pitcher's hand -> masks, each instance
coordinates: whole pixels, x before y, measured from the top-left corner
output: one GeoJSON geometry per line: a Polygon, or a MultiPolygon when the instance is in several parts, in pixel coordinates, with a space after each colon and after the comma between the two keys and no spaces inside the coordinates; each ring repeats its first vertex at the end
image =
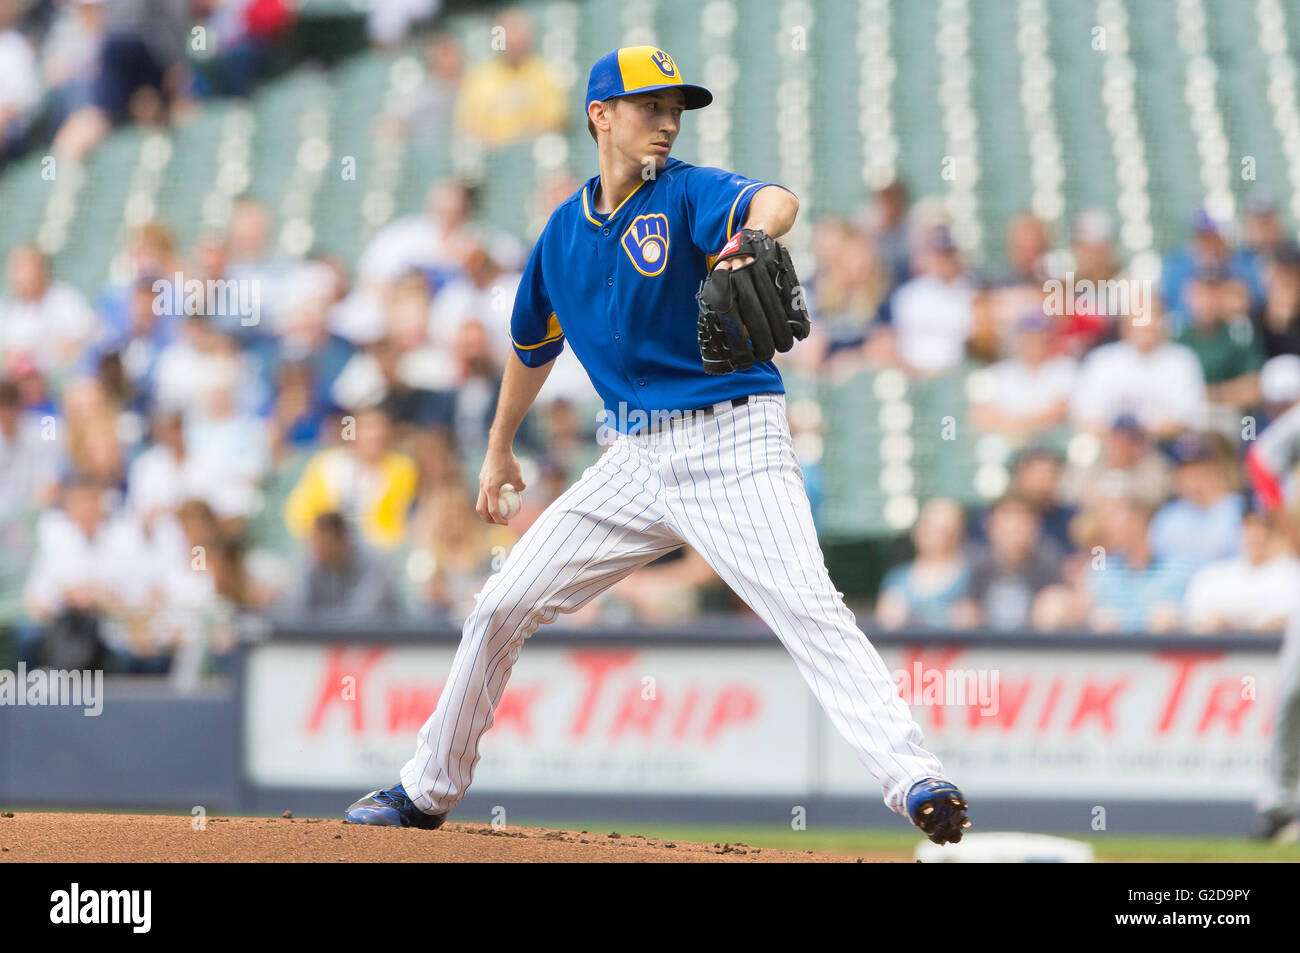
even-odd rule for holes
{"type": "Polygon", "coordinates": [[[501,487],[509,482],[520,493],[526,488],[518,460],[512,450],[508,448],[503,450],[496,451],[489,449],[479,476],[479,491],[476,510],[485,523],[505,525],[506,521],[500,517],[499,504],[499,495],[501,487]]]}

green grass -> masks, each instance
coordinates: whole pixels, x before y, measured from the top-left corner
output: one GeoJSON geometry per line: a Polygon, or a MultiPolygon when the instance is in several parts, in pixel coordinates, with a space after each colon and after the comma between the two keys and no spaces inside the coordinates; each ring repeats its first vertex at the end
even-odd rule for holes
{"type": "MultiPolygon", "coordinates": [[[[512,824],[553,828],[585,830],[596,833],[618,832],[627,835],[640,835],[660,839],[716,843],[742,844],[753,847],[881,857],[911,861],[920,836],[909,830],[822,828],[800,831],[770,826],[660,824],[636,822],[521,821],[514,817],[512,824]]],[[[1263,844],[1241,838],[1129,835],[1071,832],[1058,835],[1091,844],[1098,861],[1203,862],[1300,862],[1300,844],[1263,844]]]]}

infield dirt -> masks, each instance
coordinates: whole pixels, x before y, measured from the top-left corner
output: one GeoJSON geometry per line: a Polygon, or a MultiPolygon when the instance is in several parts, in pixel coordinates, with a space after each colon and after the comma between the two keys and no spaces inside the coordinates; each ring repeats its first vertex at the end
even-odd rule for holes
{"type": "Polygon", "coordinates": [[[622,831],[565,831],[520,827],[493,828],[489,825],[449,823],[437,831],[368,827],[344,824],[340,819],[294,818],[206,817],[198,830],[191,816],[90,814],[22,812],[0,816],[0,862],[687,862],[846,862],[906,859],[898,856],[850,856],[751,847],[743,844],[675,842],[635,835],[635,827],[622,831]]]}

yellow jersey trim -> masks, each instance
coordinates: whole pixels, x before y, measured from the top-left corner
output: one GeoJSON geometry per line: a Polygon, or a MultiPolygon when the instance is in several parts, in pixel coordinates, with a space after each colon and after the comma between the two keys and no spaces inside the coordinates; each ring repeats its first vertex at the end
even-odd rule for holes
{"type": "Polygon", "coordinates": [[[539,348],[561,339],[564,335],[556,313],[552,312],[548,319],[547,335],[540,343],[529,345],[520,344],[511,337],[511,341],[514,346],[522,350],[530,350],[539,348]]]}
{"type": "Polygon", "coordinates": [[[593,217],[590,212],[587,194],[587,187],[584,185],[582,192],[583,210],[584,214],[590,222],[598,226],[602,225],[603,223],[593,217]]]}
{"type": "Polygon", "coordinates": [[[632,191],[609,215],[606,222],[602,222],[591,215],[587,192],[587,186],[584,185],[582,192],[583,207],[584,215],[594,224],[600,226],[606,224],[616,216],[619,211],[639,190],[645,184],[646,180],[644,180],[638,185],[632,191]]]}
{"type": "Polygon", "coordinates": [[[734,218],[736,209],[740,200],[746,192],[752,189],[762,187],[766,183],[752,183],[741,190],[734,201],[729,212],[727,229],[724,238],[724,242],[729,241],[734,233],[734,218]]]}

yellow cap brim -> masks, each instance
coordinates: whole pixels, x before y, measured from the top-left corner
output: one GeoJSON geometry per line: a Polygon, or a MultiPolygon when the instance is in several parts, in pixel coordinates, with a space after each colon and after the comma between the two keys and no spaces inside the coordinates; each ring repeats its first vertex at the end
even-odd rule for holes
{"type": "Polygon", "coordinates": [[[711,92],[703,87],[695,85],[679,83],[669,83],[641,87],[627,91],[612,98],[618,98],[665,89],[679,89],[684,93],[685,109],[695,109],[702,108],[711,104],[713,100],[711,92]]]}

